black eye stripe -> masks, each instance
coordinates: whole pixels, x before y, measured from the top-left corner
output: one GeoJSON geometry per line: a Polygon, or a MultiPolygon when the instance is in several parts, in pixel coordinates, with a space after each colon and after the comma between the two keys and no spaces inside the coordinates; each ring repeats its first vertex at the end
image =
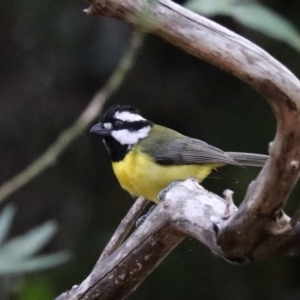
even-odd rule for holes
{"type": "Polygon", "coordinates": [[[120,121],[121,120],[116,120],[113,124],[113,128],[114,127],[118,129],[127,129],[130,131],[136,131],[140,129],[148,126],[152,126],[152,124],[151,122],[146,120],[140,121],[129,122],[127,121],[121,121],[121,122],[117,124],[118,121],[120,121]]]}
{"type": "Polygon", "coordinates": [[[138,131],[138,130],[148,126],[152,126],[152,124],[150,121],[146,120],[128,121],[116,118],[116,113],[128,112],[132,114],[139,114],[139,112],[135,109],[131,107],[127,106],[114,106],[110,108],[101,116],[100,121],[102,123],[111,123],[112,125],[112,130],[119,130],[126,129],[130,131],[138,131]]]}
{"type": "Polygon", "coordinates": [[[114,123],[114,126],[119,127],[123,127],[124,122],[121,120],[116,119],[114,123]]]}

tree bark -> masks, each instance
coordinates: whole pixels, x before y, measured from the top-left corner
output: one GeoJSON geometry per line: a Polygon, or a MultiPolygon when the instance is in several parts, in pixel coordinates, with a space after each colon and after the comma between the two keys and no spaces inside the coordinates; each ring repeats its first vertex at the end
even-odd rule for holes
{"type": "Polygon", "coordinates": [[[238,209],[234,206],[228,191],[225,200],[205,190],[192,180],[188,180],[173,187],[161,195],[163,200],[134,234],[110,256],[99,263],[83,283],[56,299],[122,299],[136,288],[170,251],[186,236],[191,236],[203,243],[215,253],[232,262],[245,262],[286,255],[298,255],[300,250],[299,241],[300,228],[297,213],[292,220],[283,212],[283,208],[299,176],[300,144],[300,115],[299,110],[300,82],[291,72],[262,49],[227,29],[168,0],[161,0],[149,8],[146,0],[90,0],[91,5],[87,12],[95,14],[111,16],[125,21],[136,27],[141,26],[140,13],[147,12],[147,29],[153,34],[159,36],[189,53],[207,61],[243,80],[267,99],[277,119],[277,129],[275,137],[269,146],[270,158],[256,179],[250,185],[243,201],[238,209]]]}

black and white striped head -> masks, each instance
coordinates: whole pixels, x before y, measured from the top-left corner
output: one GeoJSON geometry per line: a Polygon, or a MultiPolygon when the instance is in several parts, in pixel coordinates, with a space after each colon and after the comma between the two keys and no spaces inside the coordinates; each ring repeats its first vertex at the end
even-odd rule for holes
{"type": "Polygon", "coordinates": [[[119,161],[123,159],[128,151],[142,139],[147,137],[153,125],[152,123],[144,118],[139,114],[138,110],[132,107],[123,105],[117,105],[109,108],[102,116],[99,123],[95,125],[91,128],[91,132],[97,134],[102,138],[107,149],[111,155],[112,161],[119,161]]]}

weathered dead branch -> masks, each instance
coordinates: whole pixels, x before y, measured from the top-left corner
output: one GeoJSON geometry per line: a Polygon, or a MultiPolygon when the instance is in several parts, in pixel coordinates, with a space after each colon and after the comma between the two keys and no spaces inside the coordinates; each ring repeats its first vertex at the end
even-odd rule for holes
{"type": "MultiPolygon", "coordinates": [[[[165,194],[165,200],[157,207],[146,221],[127,241],[110,256],[101,262],[81,285],[71,290],[68,294],[63,295],[58,299],[122,299],[137,287],[141,282],[178,243],[186,236],[191,236],[202,242],[214,252],[231,261],[240,262],[265,259],[277,256],[299,254],[299,226],[296,218],[291,223],[289,217],[283,213],[283,207],[299,176],[300,148],[300,116],[299,112],[300,82],[291,72],[258,46],[215,23],[191,12],[168,0],[160,0],[148,13],[147,27],[153,33],[194,55],[211,63],[241,79],[264,96],[270,105],[277,119],[277,129],[275,137],[269,148],[270,158],[256,179],[250,184],[244,200],[237,211],[231,202],[230,195],[227,194],[227,201],[200,188],[194,181],[190,180],[173,188],[165,194]]],[[[126,21],[134,26],[138,26],[136,15],[144,11],[147,5],[146,0],[92,0],[88,13],[106,15],[126,21]]]]}

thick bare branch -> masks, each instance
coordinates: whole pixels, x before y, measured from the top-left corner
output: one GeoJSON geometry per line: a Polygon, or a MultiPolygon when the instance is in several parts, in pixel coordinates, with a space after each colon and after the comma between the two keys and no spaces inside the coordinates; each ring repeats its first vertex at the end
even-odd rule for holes
{"type": "Polygon", "coordinates": [[[78,286],[73,287],[73,289],[67,293],[61,295],[57,300],[98,299],[122,299],[136,288],[143,280],[176,245],[181,242],[186,234],[194,237],[200,240],[209,247],[216,253],[222,254],[222,250],[216,244],[214,227],[222,220],[222,216],[226,209],[226,202],[222,199],[205,190],[201,187],[193,180],[189,180],[184,183],[180,184],[166,193],[164,201],[158,205],[139,228],[131,235],[129,239],[110,256],[95,267],[90,275],[78,286]]]}
{"type": "Polygon", "coordinates": [[[184,235],[176,229],[172,228],[173,221],[170,217],[174,211],[172,208],[166,210],[164,205],[159,204],[153,211],[139,228],[111,255],[97,264],[89,276],[78,286],[73,287],[72,290],[59,296],[56,300],[99,299],[122,299],[136,288],[174,247],[183,240],[184,235]]]}
{"type": "Polygon", "coordinates": [[[137,219],[145,208],[148,203],[148,201],[142,197],[139,197],[123,219],[113,235],[105,248],[97,262],[98,265],[103,259],[104,259],[112,254],[122,243],[135,223],[137,219]]]}
{"type": "MultiPolygon", "coordinates": [[[[164,195],[163,200],[139,228],[131,235],[129,239],[110,256],[97,264],[90,275],[80,284],[67,293],[62,294],[57,300],[68,300],[87,299],[91,300],[122,299],[136,288],[170,251],[186,236],[190,236],[198,240],[207,246],[216,254],[227,259],[226,254],[217,243],[217,237],[220,229],[225,221],[233,217],[235,210],[228,214],[228,204],[232,204],[199,186],[196,181],[189,179],[168,190],[164,195]]],[[[291,243],[300,238],[300,233],[298,228],[288,235],[264,241],[264,246],[268,251],[262,254],[259,258],[266,259],[274,256],[299,254],[300,246],[290,248],[291,243]]],[[[234,260],[234,262],[246,262],[239,260],[234,260]]]]}
{"type": "MultiPolygon", "coordinates": [[[[269,233],[277,234],[292,227],[287,225],[282,228],[282,224],[274,227],[273,221],[281,211],[299,176],[300,150],[300,125],[299,110],[300,84],[298,79],[285,67],[263,50],[254,44],[223,27],[168,0],[160,0],[149,13],[147,23],[152,32],[188,52],[213,64],[245,81],[267,99],[273,110],[277,119],[277,132],[274,140],[270,145],[270,158],[256,180],[252,183],[236,216],[223,228],[219,238],[219,242],[225,250],[231,251],[233,259],[239,257],[243,260],[246,255],[251,260],[252,253],[259,243],[269,233]],[[268,228],[267,232],[262,228],[268,228]]],[[[94,13],[102,14],[125,20],[133,25],[138,25],[133,15],[139,14],[147,5],[147,0],[90,0],[92,9],[94,13]]]]}
{"type": "MultiPolygon", "coordinates": [[[[249,187],[244,200],[238,210],[231,201],[230,193],[223,199],[206,191],[197,185],[192,179],[176,186],[165,193],[164,199],[135,233],[118,249],[110,256],[95,267],[93,271],[83,283],[58,299],[122,299],[138,286],[141,282],[173,248],[178,243],[187,235],[196,238],[217,254],[231,261],[240,262],[264,259],[276,256],[300,254],[299,242],[300,231],[296,216],[291,223],[289,217],[283,213],[282,209],[299,176],[300,146],[300,119],[299,107],[300,83],[292,73],[258,46],[215,23],[191,12],[168,0],[159,0],[148,15],[147,28],[157,35],[198,57],[206,60],[245,81],[266,98],[273,110],[277,119],[277,132],[274,140],[270,145],[270,158],[257,178],[249,187]]],[[[90,0],[89,13],[107,15],[124,20],[135,26],[140,26],[140,20],[134,16],[144,11],[147,6],[147,0],[90,0]]]]}

